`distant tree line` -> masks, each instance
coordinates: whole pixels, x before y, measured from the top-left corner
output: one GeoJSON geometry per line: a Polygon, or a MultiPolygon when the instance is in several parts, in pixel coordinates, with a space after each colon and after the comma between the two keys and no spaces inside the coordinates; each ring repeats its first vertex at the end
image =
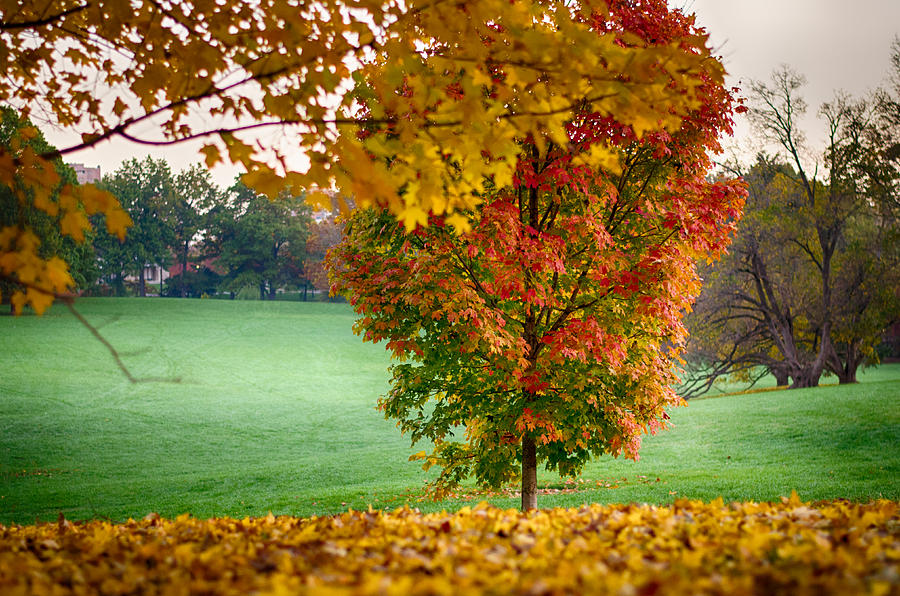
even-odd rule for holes
{"type": "Polygon", "coordinates": [[[689,396],[706,392],[718,378],[735,375],[751,382],[771,373],[779,385],[815,387],[824,373],[836,376],[840,383],[854,383],[860,366],[879,361],[878,347],[887,329],[900,321],[900,47],[899,39],[892,54],[893,72],[889,87],[860,100],[841,95],[818,110],[826,126],[826,148],[812,166],[808,166],[804,134],[797,121],[807,108],[799,92],[805,79],[787,68],[776,71],[769,83],[754,82],[750,87],[750,117],[757,130],[779,150],[774,154],[760,154],[749,167],[731,163],[729,169],[742,175],[750,190],[744,216],[728,256],[705,270],[703,291],[688,321],[691,337],[684,393],[689,396]]]}
{"type": "Polygon", "coordinates": [[[312,291],[328,292],[327,279],[321,274],[324,252],[340,239],[340,227],[333,214],[319,214],[315,219],[303,196],[292,196],[287,193],[272,201],[237,181],[229,189],[221,189],[214,184],[208,170],[197,164],[174,175],[166,160],[147,158],[141,161],[131,160],[103,179],[99,185],[115,194],[132,217],[133,225],[123,243],[99,227],[93,245],[96,255],[99,280],[107,293],[121,296],[129,292],[125,279],[136,279],[134,293],[145,296],[149,285],[144,275],[148,264],[167,267],[170,275],[161,290],[167,296],[194,297],[224,292],[232,295],[251,288],[263,300],[274,299],[278,290],[299,291],[305,301],[312,291]]]}
{"type": "MultiPolygon", "coordinates": [[[[82,244],[59,232],[62,213],[52,216],[30,204],[40,197],[18,197],[9,186],[0,185],[0,229],[25,223],[33,230],[41,258],[58,257],[68,263],[76,291],[106,295],[145,295],[159,291],[168,296],[191,297],[252,291],[262,299],[273,299],[279,290],[298,292],[301,299],[307,300],[313,292],[328,293],[328,283],[323,264],[326,251],[340,240],[342,229],[333,212],[313,214],[303,198],[284,194],[273,202],[238,181],[225,190],[213,183],[208,169],[196,164],[175,174],[165,160],[148,158],[127,161],[97,184],[117,197],[133,221],[124,240],[108,232],[100,214],[93,216],[93,234],[82,244]],[[161,287],[157,277],[151,287],[145,273],[155,267],[167,268],[171,275],[161,287]]],[[[35,154],[49,153],[52,149],[38,129],[10,107],[0,107],[0,146],[29,147],[35,154]]],[[[75,172],[58,158],[54,164],[63,184],[77,185],[75,172]]],[[[0,279],[0,297],[8,304],[14,288],[0,279]]]]}

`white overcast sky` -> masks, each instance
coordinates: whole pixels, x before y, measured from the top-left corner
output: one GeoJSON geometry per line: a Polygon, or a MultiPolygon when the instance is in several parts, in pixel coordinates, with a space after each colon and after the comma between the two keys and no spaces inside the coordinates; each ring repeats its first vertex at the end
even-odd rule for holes
{"type": "MultiPolygon", "coordinates": [[[[832,98],[836,89],[860,95],[884,83],[887,75],[892,41],[900,34],[900,0],[669,0],[670,5],[697,14],[697,22],[709,31],[713,48],[722,57],[732,85],[742,86],[752,79],[768,79],[773,70],[784,63],[805,75],[809,82],[803,92],[810,109],[804,124],[813,151],[822,142],[821,123],[815,116],[818,105],[832,98]]],[[[154,149],[118,140],[105,143],[96,148],[67,156],[67,161],[101,166],[103,173],[113,172],[124,159],[147,156],[166,157],[175,172],[201,160],[196,152],[200,144],[170,149],[154,149]]],[[[733,144],[749,155],[758,149],[746,123],[740,123],[733,144]]],[[[219,184],[228,185],[237,173],[234,169],[220,167],[212,173],[219,184]]],[[[74,141],[73,137],[45,130],[50,141],[62,147],[74,141]]]]}
{"type": "MultiPolygon", "coordinates": [[[[885,84],[890,65],[891,44],[900,34],[900,0],[670,0],[668,4],[696,14],[698,24],[706,28],[715,53],[722,57],[732,85],[745,88],[750,80],[768,81],[772,72],[784,63],[806,77],[807,83],[802,92],[808,106],[804,126],[811,152],[820,153],[824,139],[824,124],[816,116],[819,105],[833,98],[838,89],[858,97],[885,84]]],[[[745,120],[738,124],[735,138],[731,142],[748,154],[760,148],[745,120]]]]}

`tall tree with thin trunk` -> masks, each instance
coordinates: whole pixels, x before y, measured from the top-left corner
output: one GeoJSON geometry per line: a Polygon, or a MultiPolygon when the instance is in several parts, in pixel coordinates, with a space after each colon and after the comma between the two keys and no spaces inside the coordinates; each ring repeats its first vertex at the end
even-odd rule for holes
{"type": "Polygon", "coordinates": [[[170,258],[170,248],[175,240],[171,220],[173,196],[173,179],[169,165],[165,160],[148,157],[143,160],[134,159],[124,162],[115,172],[103,178],[100,187],[115,196],[134,222],[124,242],[102,230],[97,231],[94,246],[99,258],[102,276],[114,278],[119,285],[126,275],[138,277],[138,294],[144,297],[146,293],[145,267],[149,265],[168,265],[170,258]]]}
{"type": "Polygon", "coordinates": [[[246,287],[257,287],[261,300],[274,299],[278,288],[295,288],[301,283],[310,219],[309,208],[304,202],[302,197],[292,197],[286,194],[273,202],[237,181],[229,191],[230,205],[217,213],[215,219],[218,230],[214,234],[218,239],[220,252],[216,265],[226,270],[224,288],[231,291],[238,291],[246,287]]]}
{"type": "MultiPolygon", "coordinates": [[[[713,256],[725,247],[745,194],[740,182],[707,182],[707,150],[717,148],[717,135],[731,131],[732,97],[715,75],[722,67],[710,59],[699,82],[705,99],[672,132],[658,127],[643,132],[610,116],[585,109],[567,125],[567,137],[559,141],[537,136],[526,139],[511,185],[488,185],[471,232],[459,233],[435,220],[408,233],[385,211],[359,211],[348,221],[346,239],[329,254],[335,291],[344,293],[361,316],[355,327],[369,341],[382,341],[401,362],[393,367],[392,389],[378,404],[415,442],[429,440],[434,449],[412,456],[442,469],[432,488],[440,495],[471,474],[481,484],[495,487],[516,478],[522,482],[522,509],[536,508],[538,466],[573,476],[592,458],[608,453],[637,459],[642,434],[665,427],[666,409],[682,402],[670,388],[675,379],[672,361],[685,337],[680,318],[700,289],[693,260],[713,256]],[[599,145],[615,148],[620,161],[600,170],[579,164],[579,156],[599,145]]],[[[656,2],[610,2],[611,13],[591,22],[597,33],[618,35],[624,44],[697,44],[691,19],[656,2]]]]}
{"type": "Polygon", "coordinates": [[[180,274],[177,279],[179,296],[183,298],[187,296],[186,279],[187,281],[189,254],[193,243],[199,240],[198,236],[203,230],[207,212],[222,201],[219,198],[220,190],[212,181],[209,171],[200,165],[194,165],[176,175],[173,181],[173,189],[171,221],[174,237],[173,251],[180,266],[180,274]]]}

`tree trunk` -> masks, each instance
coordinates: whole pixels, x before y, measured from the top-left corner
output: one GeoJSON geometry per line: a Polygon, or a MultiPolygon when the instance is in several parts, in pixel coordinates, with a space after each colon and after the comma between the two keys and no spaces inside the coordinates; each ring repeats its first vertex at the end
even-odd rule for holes
{"type": "Polygon", "coordinates": [[[776,385],[779,387],[785,387],[789,385],[790,381],[790,376],[787,367],[781,366],[773,366],[768,368],[770,372],[776,379],[776,385]]]}
{"type": "Polygon", "coordinates": [[[840,385],[849,384],[854,384],[858,382],[856,376],[856,369],[852,370],[849,370],[838,376],[839,382],[840,385]]]}
{"type": "Polygon", "coordinates": [[[526,511],[537,508],[537,474],[536,445],[533,438],[527,435],[522,438],[522,476],[521,507],[522,511],[526,511]]]}
{"type": "MultiPolygon", "coordinates": [[[[522,441],[522,477],[521,508],[523,512],[537,508],[537,472],[536,445],[533,437],[524,434],[522,441]]],[[[528,355],[530,362],[529,371],[533,370],[536,362],[540,344],[537,340],[536,330],[537,316],[534,311],[530,311],[526,316],[523,328],[523,338],[527,343],[529,350],[528,355]]],[[[525,220],[533,230],[537,231],[540,227],[537,188],[530,188],[529,193],[527,210],[526,214],[519,214],[525,224],[525,220]],[[527,218],[521,216],[527,214],[527,218]]],[[[534,396],[525,392],[526,402],[532,400],[534,396]]],[[[526,284],[530,289],[531,283],[530,278],[526,275],[526,284]]]]}
{"type": "Polygon", "coordinates": [[[114,276],[112,284],[114,296],[120,297],[125,295],[125,288],[124,279],[122,273],[118,273],[114,276]]]}
{"type": "Polygon", "coordinates": [[[304,280],[303,293],[303,302],[307,302],[308,286],[308,282],[304,280]]]}
{"type": "Polygon", "coordinates": [[[808,365],[793,375],[793,382],[790,387],[791,389],[815,387],[817,386],[821,375],[821,371],[816,374],[815,366],[808,365]]]}
{"type": "Polygon", "coordinates": [[[139,297],[146,297],[145,269],[142,265],[139,271],[139,297]]]}
{"type": "MultiPolygon", "coordinates": [[[[181,260],[181,264],[180,295],[183,299],[187,296],[186,292],[185,282],[187,263],[187,257],[188,247],[186,242],[182,250],[181,260]]],[[[162,286],[162,280],[161,282],[161,288],[162,286]]],[[[160,280],[162,277],[160,275],[160,280]]]]}
{"type": "Polygon", "coordinates": [[[265,301],[267,293],[266,292],[266,284],[263,282],[259,283],[260,300],[265,301]]]}
{"type": "Polygon", "coordinates": [[[846,351],[842,354],[838,353],[837,347],[832,345],[828,358],[828,369],[837,376],[841,385],[857,383],[856,374],[858,369],[864,358],[859,348],[860,342],[845,343],[846,351]]]}

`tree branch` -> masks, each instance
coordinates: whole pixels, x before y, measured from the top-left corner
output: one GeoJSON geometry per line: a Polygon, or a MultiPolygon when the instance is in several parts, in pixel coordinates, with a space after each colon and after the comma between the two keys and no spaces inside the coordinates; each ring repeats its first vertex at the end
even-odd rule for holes
{"type": "Polygon", "coordinates": [[[67,16],[87,9],[90,5],[90,3],[73,7],[56,14],[38,20],[18,22],[0,22],[0,31],[10,31],[37,28],[49,25],[63,19],[67,16]]]}

